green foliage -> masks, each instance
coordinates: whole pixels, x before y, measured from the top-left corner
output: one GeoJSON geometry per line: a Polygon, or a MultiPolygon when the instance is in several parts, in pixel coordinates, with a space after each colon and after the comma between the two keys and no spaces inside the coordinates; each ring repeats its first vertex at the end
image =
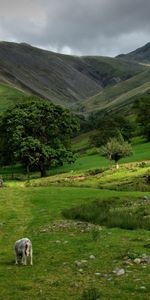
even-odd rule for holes
{"type": "Polygon", "coordinates": [[[82,295],[81,300],[95,300],[100,299],[98,300],[102,299],[100,298],[100,294],[97,288],[88,288],[90,289],[86,289],[84,290],[82,295]]]}
{"type": "Polygon", "coordinates": [[[59,106],[55,106],[45,101],[46,102],[31,100],[30,102],[23,104],[19,104],[10,110],[8,110],[1,120],[1,164],[8,164],[19,161],[24,164],[28,171],[35,167],[41,172],[41,176],[45,176],[46,168],[53,166],[62,165],[64,161],[72,162],[74,160],[73,155],[70,149],[71,137],[74,131],[78,130],[78,124],[75,118],[71,115],[69,111],[64,109],[59,106]]]}
{"type": "Polygon", "coordinates": [[[101,147],[101,152],[102,156],[103,156],[109,159],[110,161],[113,160],[114,160],[117,164],[120,159],[125,157],[128,156],[132,155],[132,149],[130,145],[126,142],[124,141],[123,137],[120,136],[119,139],[113,138],[108,141],[106,145],[101,147]]]}
{"type": "Polygon", "coordinates": [[[92,240],[96,242],[97,241],[100,239],[100,230],[96,228],[93,228],[91,231],[91,236],[92,240]]]}
{"type": "Polygon", "coordinates": [[[96,122],[95,127],[98,131],[96,134],[91,137],[91,144],[97,147],[99,147],[107,143],[107,142],[110,138],[120,136],[120,134],[122,135],[125,140],[129,141],[133,135],[134,129],[134,123],[130,121],[126,118],[120,115],[104,114],[105,115],[99,117],[98,115],[95,115],[96,122]]]}
{"type": "Polygon", "coordinates": [[[148,202],[147,206],[141,199],[135,205],[133,202],[123,198],[120,202],[118,199],[108,199],[110,200],[96,201],[88,205],[84,204],[79,206],[68,209],[63,210],[63,215],[67,218],[80,220],[96,224],[103,225],[109,227],[118,227],[122,229],[126,229],[130,230],[142,228],[150,230],[150,207],[148,202]]]}
{"type": "Polygon", "coordinates": [[[143,136],[146,137],[147,140],[150,141],[150,93],[146,95],[138,99],[139,100],[135,102],[134,107],[137,114],[137,120],[140,126],[140,131],[143,136]]]}

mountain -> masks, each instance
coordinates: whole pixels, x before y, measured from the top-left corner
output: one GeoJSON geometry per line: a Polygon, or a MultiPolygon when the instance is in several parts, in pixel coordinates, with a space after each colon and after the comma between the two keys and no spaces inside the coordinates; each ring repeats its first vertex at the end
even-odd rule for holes
{"type": "Polygon", "coordinates": [[[116,57],[119,58],[129,61],[129,60],[134,61],[140,62],[141,63],[150,64],[150,42],[148,43],[142,47],[139,48],[134,51],[131,52],[127,54],[121,54],[116,57]]]}
{"type": "Polygon", "coordinates": [[[87,113],[94,112],[102,110],[109,111],[121,111],[125,114],[130,112],[133,103],[135,98],[136,97],[146,93],[150,91],[150,68],[147,68],[146,70],[137,75],[136,75],[129,79],[121,82],[113,86],[109,86],[102,90],[101,92],[86,100],[82,106],[82,111],[87,113]]]}
{"type": "Polygon", "coordinates": [[[129,62],[118,58],[100,57],[101,56],[95,57],[90,56],[82,57],[72,56],[55,53],[34,47],[25,43],[20,44],[8,42],[0,42],[0,107],[1,105],[1,99],[3,99],[3,107],[8,106],[4,102],[6,99],[6,103],[9,97],[6,91],[11,90],[10,95],[17,93],[17,97],[21,97],[20,94],[24,95],[33,94],[49,100],[56,104],[62,105],[76,111],[80,111],[86,101],[108,89],[119,85],[127,80],[129,80],[141,73],[144,69],[144,67],[134,62],[129,62]],[[5,90],[4,97],[1,90],[5,90]]]}
{"type": "Polygon", "coordinates": [[[147,43],[146,45],[135,50],[127,54],[122,54],[117,56],[116,59],[122,63],[124,61],[128,62],[132,64],[134,62],[144,67],[144,69],[139,73],[125,80],[123,80],[115,85],[111,86],[107,86],[101,91],[97,94],[91,97],[84,102],[82,106],[82,111],[90,113],[91,112],[103,110],[107,111],[111,111],[113,110],[118,111],[129,112],[134,101],[135,97],[139,96],[146,93],[150,91],[150,43],[147,43]]]}

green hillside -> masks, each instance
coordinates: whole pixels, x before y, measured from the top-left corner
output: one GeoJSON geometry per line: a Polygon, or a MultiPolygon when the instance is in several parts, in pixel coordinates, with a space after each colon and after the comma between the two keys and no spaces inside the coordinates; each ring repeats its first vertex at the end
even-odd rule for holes
{"type": "Polygon", "coordinates": [[[150,62],[150,42],[141,47],[127,54],[122,54],[118,56],[117,57],[117,58],[122,59],[126,61],[133,61],[131,62],[136,61],[142,63],[149,64],[150,62]]]}
{"type": "Polygon", "coordinates": [[[0,113],[4,112],[7,109],[11,107],[9,106],[16,104],[18,102],[19,102],[24,99],[27,94],[28,96],[28,94],[21,90],[17,89],[10,85],[6,84],[0,83],[0,113]]]}
{"type": "Polygon", "coordinates": [[[33,94],[49,100],[56,104],[59,104],[79,112],[86,99],[96,95],[100,92],[105,91],[105,88],[116,85],[116,83],[120,83],[142,72],[146,68],[138,63],[125,61],[116,58],[102,57],[81,57],[65,55],[36,48],[24,43],[19,44],[7,42],[0,42],[0,82],[5,82],[16,88],[33,94]]]}
{"type": "Polygon", "coordinates": [[[120,109],[124,110],[129,110],[133,102],[135,96],[143,94],[148,91],[150,90],[150,70],[147,66],[147,70],[129,79],[119,83],[113,86],[107,87],[98,94],[97,95],[92,97],[86,101],[83,107],[83,110],[88,112],[96,110],[104,110],[102,109],[110,110],[114,109],[116,110],[120,110],[120,109]]]}

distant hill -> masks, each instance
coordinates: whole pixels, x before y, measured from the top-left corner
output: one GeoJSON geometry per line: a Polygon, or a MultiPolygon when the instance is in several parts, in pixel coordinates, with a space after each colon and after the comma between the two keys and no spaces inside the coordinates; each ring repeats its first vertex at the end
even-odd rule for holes
{"type": "Polygon", "coordinates": [[[131,107],[134,101],[135,97],[139,96],[146,93],[150,90],[150,68],[147,68],[146,70],[137,75],[136,75],[129,79],[121,82],[113,86],[109,86],[102,90],[101,92],[85,101],[82,107],[82,111],[85,112],[91,112],[103,110],[110,111],[114,110],[117,111],[130,112],[131,107]]]}
{"type": "Polygon", "coordinates": [[[134,51],[131,52],[127,54],[122,54],[117,56],[117,58],[120,58],[126,60],[136,61],[141,63],[150,64],[150,42],[148,43],[142,47],[139,48],[134,51]]]}
{"type": "Polygon", "coordinates": [[[89,97],[89,99],[85,101],[81,109],[86,112],[90,112],[104,110],[111,111],[113,110],[118,111],[129,112],[133,103],[134,99],[139,95],[146,93],[150,91],[150,43],[147,43],[146,45],[135,50],[127,54],[121,54],[115,58],[122,63],[123,61],[130,62],[132,65],[134,61],[140,65],[146,67],[141,72],[129,78],[130,79],[123,80],[115,85],[106,87],[96,95],[89,97]]]}
{"type": "Polygon", "coordinates": [[[90,98],[110,88],[110,89],[126,81],[131,79],[144,71],[144,66],[139,65],[138,63],[125,61],[117,58],[101,57],[79,57],[59,54],[33,47],[25,43],[20,44],[8,42],[0,42],[0,87],[1,91],[0,106],[6,107],[8,98],[11,98],[12,89],[18,90],[18,93],[31,94],[37,95],[42,98],[46,98],[54,103],[67,107],[75,111],[80,111],[86,101],[90,98]],[[2,91],[3,89],[5,84],[5,92],[3,98],[2,91]],[[6,88],[8,93],[6,98],[6,88]],[[2,105],[1,99],[3,99],[3,103],[2,105]]]}

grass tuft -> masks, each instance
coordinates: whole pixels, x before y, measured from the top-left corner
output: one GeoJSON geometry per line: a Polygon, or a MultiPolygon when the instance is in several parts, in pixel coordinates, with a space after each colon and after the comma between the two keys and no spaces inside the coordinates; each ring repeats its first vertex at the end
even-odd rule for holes
{"type": "MultiPolygon", "coordinates": [[[[110,200],[96,201],[88,205],[83,205],[69,209],[67,209],[62,212],[64,217],[72,219],[77,219],[109,227],[110,228],[117,227],[123,229],[131,230],[143,228],[144,229],[150,230],[150,203],[146,204],[140,200],[136,203],[125,199],[118,201],[118,199],[108,199],[110,200]]],[[[94,231],[93,235],[93,239],[98,239],[98,233],[94,231]]]]}

